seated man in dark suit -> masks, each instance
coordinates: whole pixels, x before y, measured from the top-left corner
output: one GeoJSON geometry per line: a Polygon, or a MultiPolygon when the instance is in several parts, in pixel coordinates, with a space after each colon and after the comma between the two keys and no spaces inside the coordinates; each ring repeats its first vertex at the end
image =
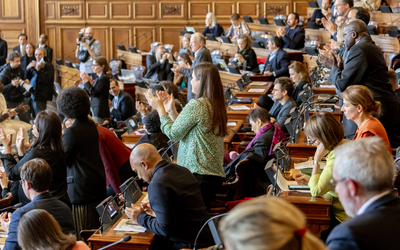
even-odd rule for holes
{"type": "Polygon", "coordinates": [[[292,108],[297,106],[295,102],[291,96],[294,90],[294,84],[289,77],[281,77],[276,79],[274,83],[274,87],[272,91],[273,99],[275,102],[271,110],[272,111],[276,108],[274,107],[281,105],[278,115],[272,119],[286,134],[287,130],[285,126],[285,122],[290,116],[290,111],[292,108]]]}
{"type": "Polygon", "coordinates": [[[20,57],[25,56],[26,52],[26,47],[27,39],[28,39],[26,34],[22,33],[18,36],[19,45],[13,48],[13,51],[16,51],[22,56],[20,57]]]}
{"type": "Polygon", "coordinates": [[[26,196],[32,201],[23,207],[15,211],[12,215],[9,212],[8,217],[9,219],[5,219],[4,214],[0,219],[2,227],[9,233],[5,242],[5,249],[9,250],[14,249],[19,249],[17,230],[20,219],[26,213],[34,209],[42,209],[50,213],[60,225],[64,234],[75,234],[74,224],[70,208],[64,203],[52,197],[49,192],[52,178],[52,170],[45,160],[37,158],[29,161],[20,168],[21,185],[26,196]],[[10,215],[11,217],[11,223],[10,221],[10,215]]]}
{"type": "MultiPolygon", "coordinates": [[[[136,172],[140,178],[149,183],[148,190],[149,203],[139,206],[132,204],[132,208],[126,208],[126,213],[128,217],[157,235],[166,236],[167,238],[158,249],[169,249],[192,248],[197,234],[204,223],[209,219],[209,215],[207,211],[201,195],[200,185],[194,176],[188,169],[166,161],[162,159],[153,145],[147,144],[140,144],[131,152],[130,161],[132,170],[136,172]]],[[[197,247],[202,247],[212,245],[205,238],[200,237],[197,242],[197,247]]]]}
{"type": "Polygon", "coordinates": [[[280,38],[276,36],[271,36],[273,37],[268,38],[268,48],[270,52],[270,53],[266,61],[265,61],[263,74],[270,77],[272,81],[276,78],[283,76],[289,76],[289,70],[288,68],[290,63],[289,56],[281,47],[281,40],[280,38]]]}
{"type": "Polygon", "coordinates": [[[305,40],[305,31],[302,27],[298,26],[299,18],[298,12],[297,14],[293,12],[289,14],[287,21],[287,26],[288,27],[284,28],[281,26],[277,26],[276,31],[277,36],[283,39],[283,48],[286,48],[298,50],[304,48],[305,40]]]}
{"type": "Polygon", "coordinates": [[[165,53],[165,48],[164,44],[160,42],[152,43],[152,53],[146,57],[147,72],[144,78],[149,78],[158,82],[164,80],[173,81],[173,74],[171,70],[172,66],[172,61],[174,61],[172,54],[168,53],[165,53]]]}
{"type": "Polygon", "coordinates": [[[392,192],[395,164],[391,155],[380,137],[376,136],[359,139],[345,143],[341,146],[335,149],[335,160],[333,168],[332,179],[335,189],[346,212],[352,218],[335,227],[329,236],[326,243],[330,250],[335,250],[382,249],[389,250],[400,249],[400,243],[395,236],[399,234],[400,224],[400,200],[392,192]]]}
{"type": "Polygon", "coordinates": [[[312,16],[310,20],[311,22],[315,22],[321,27],[319,28],[323,28],[323,26],[321,20],[323,18],[327,19],[325,20],[330,20],[332,16],[331,8],[331,4],[329,0],[322,0],[320,9],[315,9],[312,16]]]}
{"type": "Polygon", "coordinates": [[[53,57],[53,49],[47,45],[46,44],[48,38],[46,34],[41,34],[39,38],[39,46],[38,44],[37,48],[42,48],[46,51],[45,55],[45,59],[47,63],[48,62],[52,63],[53,57]]]}
{"type": "Polygon", "coordinates": [[[135,102],[132,96],[128,93],[121,90],[120,89],[119,85],[116,80],[111,80],[110,83],[110,88],[109,92],[113,97],[113,99],[109,101],[110,114],[112,118],[117,120],[118,121],[124,121],[136,114],[135,103],[135,102]]]}

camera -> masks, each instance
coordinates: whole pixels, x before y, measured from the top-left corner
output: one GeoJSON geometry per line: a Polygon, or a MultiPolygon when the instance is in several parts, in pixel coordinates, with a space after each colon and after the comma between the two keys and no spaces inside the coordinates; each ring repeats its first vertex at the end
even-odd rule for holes
{"type": "Polygon", "coordinates": [[[81,30],[79,33],[79,40],[80,42],[84,42],[85,41],[83,32],[81,30]]]}
{"type": "Polygon", "coordinates": [[[22,86],[25,90],[24,94],[23,95],[27,97],[31,95],[30,94],[33,92],[33,88],[32,85],[26,83],[26,82],[19,78],[15,78],[18,80],[18,85],[22,86]]]}

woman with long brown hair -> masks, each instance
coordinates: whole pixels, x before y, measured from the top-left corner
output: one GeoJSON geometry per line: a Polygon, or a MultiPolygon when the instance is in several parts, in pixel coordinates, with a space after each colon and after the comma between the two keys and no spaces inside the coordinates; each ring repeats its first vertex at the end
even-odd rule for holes
{"type": "Polygon", "coordinates": [[[300,93],[306,85],[310,85],[311,87],[311,79],[310,79],[308,70],[304,64],[296,61],[289,66],[289,71],[290,77],[295,84],[294,86],[294,90],[292,96],[292,97],[295,101],[297,105],[297,106],[301,105],[302,101],[299,96],[300,93]]]}
{"type": "Polygon", "coordinates": [[[18,226],[18,243],[22,249],[40,249],[69,250],[89,250],[90,248],[82,241],[76,241],[75,235],[65,235],[62,231],[60,226],[51,214],[44,210],[40,209],[34,209],[23,215],[18,226]]]}
{"type": "Polygon", "coordinates": [[[200,184],[205,205],[209,208],[214,197],[224,179],[225,175],[223,168],[223,138],[227,132],[227,115],[223,92],[223,88],[218,70],[215,67],[212,63],[202,63],[193,68],[192,81],[192,92],[196,95],[196,99],[192,99],[184,108],[180,114],[177,113],[172,95],[169,95],[164,92],[158,92],[157,98],[147,93],[146,97],[150,105],[157,110],[160,116],[162,130],[172,141],[180,141],[177,164],[188,168],[196,177],[200,184]]]}

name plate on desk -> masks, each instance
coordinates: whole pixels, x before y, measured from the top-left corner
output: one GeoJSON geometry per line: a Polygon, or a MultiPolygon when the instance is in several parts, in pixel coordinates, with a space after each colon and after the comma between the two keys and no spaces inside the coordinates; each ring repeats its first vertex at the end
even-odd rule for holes
{"type": "Polygon", "coordinates": [[[250,110],[250,108],[244,105],[232,105],[228,107],[233,111],[245,111],[250,110]]]}
{"type": "Polygon", "coordinates": [[[265,89],[253,88],[252,88],[248,90],[248,92],[253,93],[262,93],[266,90],[265,89]]]}

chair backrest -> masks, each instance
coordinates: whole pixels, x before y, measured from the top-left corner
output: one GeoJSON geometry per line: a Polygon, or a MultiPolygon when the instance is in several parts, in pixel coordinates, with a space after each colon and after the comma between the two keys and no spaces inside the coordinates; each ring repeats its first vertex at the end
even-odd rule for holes
{"type": "Polygon", "coordinates": [[[11,200],[13,196],[12,193],[10,193],[10,192],[6,194],[6,197],[0,200],[0,209],[7,208],[5,207],[10,207],[11,205],[11,200]]]}
{"type": "Polygon", "coordinates": [[[208,226],[210,230],[212,236],[215,243],[215,245],[219,245],[222,243],[221,238],[218,231],[218,226],[219,222],[223,217],[227,215],[227,213],[223,213],[225,214],[220,214],[213,217],[206,221],[205,223],[199,231],[194,242],[194,249],[198,249],[196,247],[196,245],[198,238],[205,227],[208,226]]]}
{"type": "Polygon", "coordinates": [[[143,66],[136,66],[138,67],[134,67],[133,69],[136,80],[137,81],[142,81],[143,79],[143,72],[145,71],[145,67],[143,66]]]}
{"type": "Polygon", "coordinates": [[[250,159],[244,159],[237,164],[235,168],[235,181],[234,179],[235,187],[235,193],[233,197],[233,200],[239,200],[244,198],[243,195],[243,185],[246,172],[247,169],[250,161],[248,160],[250,159]]]}

